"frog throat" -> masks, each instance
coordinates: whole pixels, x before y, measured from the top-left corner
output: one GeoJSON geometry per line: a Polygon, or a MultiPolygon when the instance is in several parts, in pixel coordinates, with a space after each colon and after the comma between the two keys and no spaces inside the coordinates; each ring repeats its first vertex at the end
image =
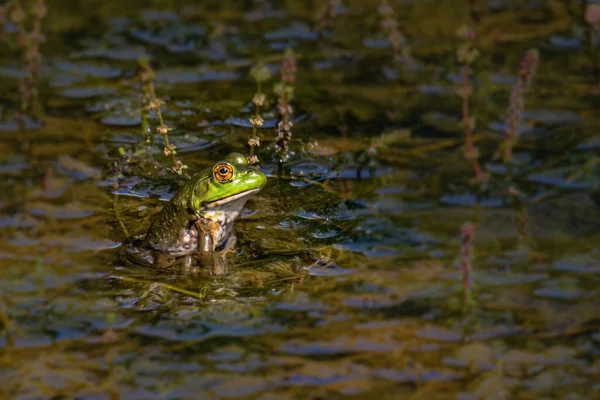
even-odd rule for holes
{"type": "Polygon", "coordinates": [[[248,197],[260,191],[263,188],[255,188],[257,189],[252,189],[220,199],[214,201],[208,202],[202,202],[202,209],[200,212],[204,211],[207,209],[212,209],[216,207],[230,203],[245,197],[248,197]]]}

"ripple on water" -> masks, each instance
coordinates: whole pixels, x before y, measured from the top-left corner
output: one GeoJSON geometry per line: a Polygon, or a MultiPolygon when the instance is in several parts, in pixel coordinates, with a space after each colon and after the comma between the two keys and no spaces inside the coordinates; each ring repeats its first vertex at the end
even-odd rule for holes
{"type": "Polygon", "coordinates": [[[553,186],[566,189],[579,190],[592,188],[599,184],[600,184],[600,176],[580,176],[581,168],[576,166],[574,167],[568,167],[558,168],[528,175],[527,179],[532,182],[553,186]]]}
{"type": "Polygon", "coordinates": [[[63,89],[60,93],[60,95],[67,98],[76,99],[85,99],[103,96],[116,94],[116,90],[117,89],[103,86],[82,86],[80,87],[74,87],[63,89]]]}
{"type": "Polygon", "coordinates": [[[343,391],[345,386],[340,384],[368,380],[371,376],[369,369],[365,366],[348,362],[337,364],[313,363],[309,363],[303,368],[290,374],[283,384],[287,385],[317,387],[324,386],[337,391],[343,391]]]}
{"type": "Polygon", "coordinates": [[[565,289],[561,288],[541,288],[533,291],[534,295],[551,299],[560,300],[577,300],[589,294],[585,291],[580,289],[574,288],[565,289]]]}
{"type": "Polygon", "coordinates": [[[66,87],[85,82],[85,76],[79,75],[75,75],[68,73],[60,73],[53,75],[50,79],[49,83],[51,87],[57,88],[66,87]]]}
{"type": "Polygon", "coordinates": [[[581,44],[581,40],[579,38],[562,36],[560,35],[552,35],[549,40],[550,45],[555,49],[560,50],[571,50],[579,48],[581,44]]]}
{"type": "Polygon", "coordinates": [[[363,39],[363,43],[366,47],[370,48],[379,49],[387,49],[392,47],[392,45],[389,40],[385,39],[364,38],[366,39],[363,39]]]}
{"type": "Polygon", "coordinates": [[[473,206],[478,204],[484,207],[495,208],[502,207],[505,205],[502,198],[485,198],[479,199],[476,194],[468,193],[462,194],[451,194],[443,195],[440,199],[442,202],[450,205],[469,206],[473,206]]]}
{"type": "Polygon", "coordinates": [[[63,219],[79,219],[88,217],[93,215],[96,213],[91,210],[83,208],[81,204],[77,203],[71,203],[61,207],[48,204],[39,203],[33,207],[29,207],[27,211],[33,215],[50,218],[63,219]]]}
{"type": "Polygon", "coordinates": [[[20,121],[14,120],[0,120],[0,132],[15,132],[19,130],[19,125],[22,124],[25,130],[30,130],[39,129],[42,125],[41,121],[37,121],[29,117],[23,117],[20,121]]]}
{"type": "Polygon", "coordinates": [[[377,369],[373,371],[373,375],[377,377],[398,382],[406,383],[407,382],[425,382],[448,381],[454,381],[462,379],[464,377],[464,373],[462,373],[450,370],[429,370],[425,369],[413,370],[383,369],[377,369]]]}
{"type": "Polygon", "coordinates": [[[305,341],[296,341],[283,344],[279,347],[279,351],[286,353],[298,355],[306,355],[313,356],[342,354],[358,352],[382,352],[391,351],[400,347],[400,343],[395,341],[390,338],[379,338],[378,340],[357,336],[340,336],[330,341],[315,341],[311,342],[305,341]]]}
{"type": "Polygon", "coordinates": [[[316,231],[312,233],[311,232],[311,236],[317,239],[328,239],[339,235],[341,232],[337,230],[331,229],[332,230],[316,231]]]}
{"type": "Polygon", "coordinates": [[[399,215],[405,212],[408,207],[406,203],[398,199],[389,197],[385,197],[379,199],[374,205],[375,210],[379,213],[383,214],[392,215],[399,215]]]}
{"type": "Polygon", "coordinates": [[[109,115],[101,118],[100,121],[102,124],[110,126],[136,126],[141,124],[142,118],[138,115],[129,114],[131,115],[109,115]]]}
{"type": "MultiPolygon", "coordinates": [[[[203,69],[196,70],[192,70],[180,68],[168,68],[166,69],[161,69],[155,73],[155,78],[157,82],[164,82],[173,84],[194,83],[205,81],[233,81],[238,79],[241,75],[241,73],[236,71],[207,71],[203,69]]],[[[248,122],[251,128],[253,126],[248,122]]]]}
{"type": "MultiPolygon", "coordinates": [[[[535,136],[535,135],[543,132],[543,130],[530,125],[526,123],[522,123],[517,126],[517,132],[524,137],[535,136]]],[[[508,127],[507,122],[492,122],[487,125],[495,133],[504,135],[508,127]]]]}
{"type": "Polygon", "coordinates": [[[513,85],[514,84],[518,81],[518,78],[512,75],[507,75],[499,73],[493,73],[495,74],[490,74],[489,78],[491,82],[498,84],[509,86],[513,85]]]}
{"type": "Polygon", "coordinates": [[[339,266],[334,263],[329,263],[325,264],[322,264],[306,267],[308,275],[317,276],[341,276],[350,274],[354,272],[354,270],[345,268],[339,266]]]}
{"type": "Polygon", "coordinates": [[[310,40],[314,40],[318,37],[318,33],[313,30],[306,24],[298,22],[291,22],[289,26],[278,30],[265,33],[264,36],[267,40],[284,40],[295,39],[310,40]]]}
{"type": "Polygon", "coordinates": [[[121,77],[122,72],[121,68],[110,65],[93,63],[77,63],[66,61],[60,61],[55,63],[55,67],[59,70],[70,74],[93,77],[96,78],[111,79],[121,77]]]}
{"type": "Polygon", "coordinates": [[[419,92],[424,94],[427,95],[448,95],[452,93],[452,91],[447,88],[437,85],[427,85],[423,84],[418,86],[418,88],[419,92]]]}
{"type": "MultiPolygon", "coordinates": [[[[489,286],[508,286],[524,284],[529,284],[545,280],[548,278],[548,274],[542,273],[534,273],[530,274],[524,273],[514,273],[510,272],[502,273],[495,273],[487,271],[480,271],[475,274],[475,281],[479,284],[489,286]]],[[[438,278],[452,280],[458,282],[462,281],[462,276],[460,272],[448,273],[440,274],[438,278]]]]}
{"type": "Polygon", "coordinates": [[[23,79],[27,77],[27,74],[23,68],[19,67],[0,67],[0,76],[10,78],[19,79],[23,79]]]}
{"type": "Polygon", "coordinates": [[[281,19],[285,17],[289,14],[287,10],[275,10],[268,9],[262,10],[250,11],[244,14],[246,20],[251,21],[258,21],[266,19],[281,19]]]}
{"type": "Polygon", "coordinates": [[[151,55],[147,53],[146,49],[141,46],[130,46],[132,47],[116,48],[107,48],[89,49],[71,53],[70,57],[74,59],[85,58],[103,58],[120,61],[137,61],[139,58],[144,57],[151,58],[151,55]]]}
{"type": "Polygon", "coordinates": [[[0,165],[0,174],[11,173],[22,171],[29,168],[29,164],[25,160],[24,156],[15,156],[10,158],[5,162],[0,165]]]}
{"type": "Polygon", "coordinates": [[[536,296],[557,300],[567,300],[572,301],[591,296],[591,293],[579,287],[579,280],[573,277],[564,277],[551,280],[547,280],[543,281],[543,287],[534,290],[533,293],[536,296]]]}
{"type": "Polygon", "coordinates": [[[313,212],[307,211],[301,208],[300,210],[294,213],[294,215],[300,218],[310,220],[318,220],[325,219],[326,217],[315,212],[313,212]]]}
{"type": "Polygon", "coordinates": [[[584,257],[574,257],[557,261],[553,263],[553,268],[559,271],[581,274],[600,274],[600,259],[597,254],[596,256],[584,257]]]}
{"type": "Polygon", "coordinates": [[[584,151],[600,149],[600,136],[596,136],[586,140],[577,146],[578,151],[579,150],[584,150],[584,151]]]}
{"type": "Polygon", "coordinates": [[[555,125],[578,122],[582,120],[580,116],[575,113],[571,111],[560,110],[542,109],[529,109],[523,112],[523,118],[527,120],[531,120],[547,125],[555,125]]]}
{"type": "Polygon", "coordinates": [[[24,215],[12,215],[8,216],[0,215],[0,228],[4,227],[25,228],[30,228],[36,226],[37,222],[28,217],[24,215]]]}

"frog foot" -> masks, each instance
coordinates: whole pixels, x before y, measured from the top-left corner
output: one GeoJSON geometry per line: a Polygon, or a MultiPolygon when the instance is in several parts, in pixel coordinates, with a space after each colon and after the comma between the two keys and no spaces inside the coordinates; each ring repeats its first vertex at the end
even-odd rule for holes
{"type": "Polygon", "coordinates": [[[174,265],[176,258],[173,256],[166,253],[145,248],[135,243],[130,243],[123,245],[119,252],[120,259],[127,265],[148,267],[155,268],[168,268],[174,265]]]}

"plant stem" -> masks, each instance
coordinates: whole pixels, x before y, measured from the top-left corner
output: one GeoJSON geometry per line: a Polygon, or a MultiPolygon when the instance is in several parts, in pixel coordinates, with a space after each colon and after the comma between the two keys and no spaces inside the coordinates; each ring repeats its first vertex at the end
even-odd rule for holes
{"type": "Polygon", "coordinates": [[[471,129],[471,121],[469,113],[469,93],[471,89],[469,81],[469,66],[465,63],[462,68],[462,83],[463,87],[462,104],[462,120],[465,133],[465,139],[466,153],[471,160],[472,165],[475,172],[475,177],[477,180],[481,178],[482,171],[476,155],[477,150],[474,148],[471,129]]]}

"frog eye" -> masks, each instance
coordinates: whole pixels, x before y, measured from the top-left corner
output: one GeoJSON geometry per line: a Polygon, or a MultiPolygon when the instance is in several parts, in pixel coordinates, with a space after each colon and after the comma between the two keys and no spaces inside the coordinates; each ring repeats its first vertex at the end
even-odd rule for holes
{"type": "Polygon", "coordinates": [[[229,181],[233,178],[233,174],[234,170],[232,165],[227,163],[221,163],[216,165],[213,169],[213,174],[215,178],[216,179],[221,182],[225,182],[229,181]]]}

